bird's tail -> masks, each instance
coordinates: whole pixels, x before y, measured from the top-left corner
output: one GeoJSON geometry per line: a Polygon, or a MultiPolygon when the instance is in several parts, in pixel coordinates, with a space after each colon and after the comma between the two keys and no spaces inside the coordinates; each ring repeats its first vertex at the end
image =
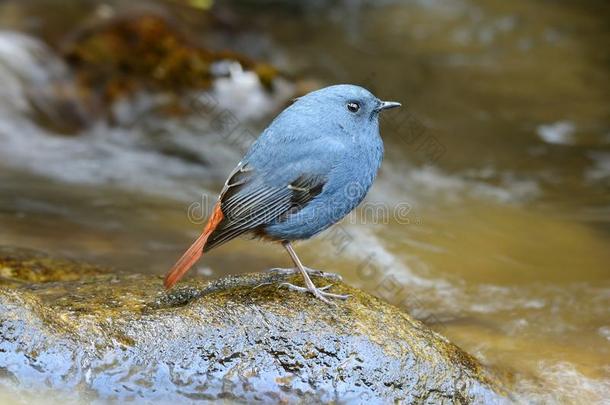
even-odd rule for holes
{"type": "Polygon", "coordinates": [[[174,286],[203,254],[203,250],[210,235],[213,232],[224,217],[219,201],[215,205],[212,213],[202,233],[177,262],[167,274],[164,281],[164,285],[167,290],[174,286]]]}

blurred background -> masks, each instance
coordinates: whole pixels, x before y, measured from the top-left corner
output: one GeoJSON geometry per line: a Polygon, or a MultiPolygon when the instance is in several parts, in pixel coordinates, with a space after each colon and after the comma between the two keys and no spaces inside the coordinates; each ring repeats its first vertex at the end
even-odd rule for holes
{"type": "MultiPolygon", "coordinates": [[[[530,0],[296,1],[216,1],[208,0],[108,1],[4,0],[0,5],[0,244],[33,248],[126,271],[164,274],[199,232],[210,205],[249,143],[293,97],[336,82],[361,84],[383,99],[401,101],[406,108],[386,114],[381,125],[387,156],[367,202],[383,211],[360,211],[314,240],[297,244],[297,251],[308,266],[341,273],[346,281],[404,308],[511,381],[520,400],[541,403],[591,403],[610,398],[610,5],[604,1],[530,0]]],[[[276,246],[239,239],[208,254],[193,273],[210,278],[289,265],[289,257],[276,246]]]]}

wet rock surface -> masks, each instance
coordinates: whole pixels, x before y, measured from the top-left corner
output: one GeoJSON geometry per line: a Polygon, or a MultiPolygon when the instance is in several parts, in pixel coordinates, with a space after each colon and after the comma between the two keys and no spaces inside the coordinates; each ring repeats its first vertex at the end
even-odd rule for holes
{"type": "Polygon", "coordinates": [[[339,403],[496,403],[504,400],[495,381],[475,359],[403,312],[367,294],[339,282],[331,289],[336,292],[353,294],[351,298],[335,307],[326,305],[306,295],[277,288],[277,283],[286,280],[299,283],[298,277],[267,273],[245,274],[209,282],[194,280],[184,282],[170,292],[164,292],[160,277],[135,274],[118,274],[22,250],[2,248],[0,252],[0,385],[30,389],[50,389],[87,399],[187,402],[195,400],[223,400],[254,403],[334,402],[339,403]]]}

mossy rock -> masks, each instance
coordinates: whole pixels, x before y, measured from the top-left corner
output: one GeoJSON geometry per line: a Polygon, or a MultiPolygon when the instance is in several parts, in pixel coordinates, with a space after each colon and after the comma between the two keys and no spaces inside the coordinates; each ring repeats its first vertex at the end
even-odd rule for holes
{"type": "Polygon", "coordinates": [[[110,102],[139,90],[162,91],[173,93],[206,89],[211,86],[214,76],[211,67],[213,63],[220,61],[236,61],[246,70],[256,72],[263,86],[271,90],[278,71],[271,65],[255,61],[241,54],[228,50],[219,51],[207,49],[190,40],[168,19],[156,14],[148,14],[127,14],[82,27],[64,46],[64,53],[67,61],[74,68],[79,82],[83,88],[95,90],[105,101],[110,102]]]}
{"type": "MultiPolygon", "coordinates": [[[[244,274],[211,281],[189,280],[168,292],[163,289],[161,277],[139,274],[115,274],[84,265],[82,274],[75,263],[50,258],[25,252],[3,249],[0,253],[2,272],[11,275],[0,291],[0,383],[31,389],[43,388],[91,399],[144,402],[179,403],[201,400],[227,400],[231,402],[264,403],[498,403],[506,401],[493,377],[472,357],[404,312],[370,295],[341,283],[331,287],[334,292],[352,294],[350,299],[331,307],[308,295],[277,288],[278,283],[284,281],[299,283],[298,277],[267,273],[244,274]],[[50,271],[51,277],[32,277],[23,270],[30,265],[38,272],[50,271]]],[[[327,280],[315,279],[322,284],[327,280]]]]}

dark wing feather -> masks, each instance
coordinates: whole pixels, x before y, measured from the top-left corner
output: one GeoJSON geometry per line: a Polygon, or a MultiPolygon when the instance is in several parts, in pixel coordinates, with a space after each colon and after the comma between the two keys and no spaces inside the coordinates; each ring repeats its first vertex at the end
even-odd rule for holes
{"type": "Polygon", "coordinates": [[[257,174],[255,170],[246,164],[240,163],[229,177],[220,195],[221,208],[224,218],[207,240],[204,251],[208,251],[244,233],[257,230],[275,220],[283,220],[299,210],[321,192],[325,181],[324,176],[306,174],[302,174],[285,186],[277,186],[266,184],[257,174]]]}

